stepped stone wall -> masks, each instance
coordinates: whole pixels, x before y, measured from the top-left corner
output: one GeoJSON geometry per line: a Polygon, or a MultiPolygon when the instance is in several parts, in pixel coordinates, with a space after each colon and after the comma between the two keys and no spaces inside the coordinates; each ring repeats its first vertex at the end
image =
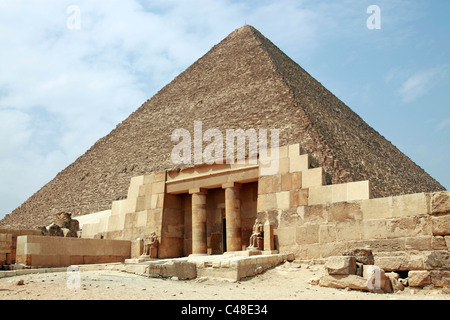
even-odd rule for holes
{"type": "MultiPolygon", "coordinates": [[[[273,167],[273,163],[269,163],[202,166],[192,169],[155,173],[133,177],[129,186],[126,199],[114,201],[110,212],[102,215],[98,222],[83,224],[82,239],[24,236],[17,236],[17,262],[23,264],[37,266],[59,266],[63,265],[122,261],[128,258],[139,258],[142,252],[140,241],[154,231],[158,238],[158,258],[174,258],[189,255],[193,250],[188,244],[192,242],[191,202],[186,200],[192,196],[188,190],[209,188],[206,197],[212,201],[212,208],[219,209],[225,200],[218,196],[224,186],[233,183],[241,184],[240,202],[242,225],[243,251],[248,245],[250,223],[256,219],[270,227],[270,232],[265,232],[264,249],[266,253],[277,252],[294,256],[298,260],[321,260],[363,248],[373,253],[374,263],[385,271],[416,271],[434,276],[434,285],[448,283],[447,273],[440,272],[450,269],[450,191],[411,194],[378,198],[372,197],[370,181],[364,181],[327,185],[323,167],[313,167],[317,164],[309,154],[301,154],[299,143],[279,148],[279,158],[272,161],[279,165],[277,170],[268,173],[264,167],[273,167]],[[436,276],[447,277],[440,282],[436,280],[436,276]],[[274,236],[270,240],[265,237],[270,234],[274,236]]],[[[213,240],[218,228],[214,223],[215,216],[206,214],[208,249],[218,248],[213,240]]],[[[12,234],[0,233],[0,248],[12,248],[12,234]]]]}
{"type": "MultiPolygon", "coordinates": [[[[373,198],[369,181],[350,182],[340,184],[326,185],[323,167],[313,167],[315,163],[309,154],[300,154],[300,144],[280,147],[278,171],[271,174],[262,174],[260,163],[258,171],[257,217],[259,221],[268,221],[273,227],[275,249],[284,254],[294,254],[297,259],[313,259],[320,260],[328,257],[341,255],[346,251],[357,248],[367,248],[373,251],[376,258],[376,264],[387,271],[440,269],[431,261],[435,251],[442,251],[449,256],[450,242],[450,191],[411,194],[378,198],[373,198]]],[[[157,197],[169,189],[170,173],[159,174],[133,178],[130,185],[129,198],[121,201],[128,204],[109,217],[105,217],[103,222],[89,225],[83,231],[83,238],[98,238],[100,234],[112,239],[124,239],[132,241],[154,231],[161,237],[165,232],[180,233],[169,237],[188,237],[186,232],[183,236],[183,222],[164,219],[164,214],[169,214],[176,207],[173,201],[165,205],[162,197],[159,203],[157,197]],[[116,218],[124,222],[116,225],[116,218]],[[154,185],[156,176],[159,181],[154,185]],[[159,182],[165,182],[166,188],[159,182]]],[[[201,171],[189,171],[184,174],[182,170],[180,175],[193,183],[201,177],[201,171]]],[[[211,177],[210,184],[223,183],[220,177],[211,177]]],[[[249,169],[248,176],[242,175],[238,179],[247,179],[256,176],[249,169]]],[[[162,237],[161,246],[171,247],[171,243],[162,237]]],[[[177,216],[182,216],[182,209],[177,208],[177,216]]]]}

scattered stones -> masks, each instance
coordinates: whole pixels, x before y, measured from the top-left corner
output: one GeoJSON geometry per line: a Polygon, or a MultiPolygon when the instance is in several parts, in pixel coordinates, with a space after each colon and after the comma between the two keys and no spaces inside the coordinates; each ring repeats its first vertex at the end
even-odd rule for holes
{"type": "Polygon", "coordinates": [[[328,274],[331,275],[344,275],[355,274],[356,272],[356,258],[352,256],[333,256],[328,258],[325,264],[325,268],[328,274]]]}
{"type": "Polygon", "coordinates": [[[405,287],[402,283],[401,280],[404,280],[399,278],[399,274],[394,272],[390,272],[385,274],[388,279],[389,279],[392,290],[395,292],[403,291],[405,287]]]}
{"type": "Polygon", "coordinates": [[[368,290],[367,285],[367,280],[361,277],[354,275],[346,274],[348,275],[339,274],[341,275],[325,275],[320,278],[319,282],[319,286],[323,287],[327,287],[343,289],[348,288],[355,290],[368,290]]]}
{"type": "Polygon", "coordinates": [[[431,284],[431,275],[429,271],[409,271],[408,276],[409,287],[422,287],[426,285],[431,284]]]}
{"type": "MultiPolygon", "coordinates": [[[[350,290],[361,290],[373,292],[392,292],[391,279],[385,276],[385,271],[374,265],[366,265],[361,262],[356,262],[356,257],[348,255],[343,256],[333,256],[328,258],[324,266],[327,273],[327,275],[321,277],[318,284],[323,287],[329,287],[350,290]]],[[[360,257],[371,257],[371,250],[360,249],[355,251],[349,252],[347,250],[346,254],[349,254],[353,252],[360,255],[360,257]]],[[[371,259],[366,259],[362,258],[361,261],[371,262],[371,259]]]]}
{"type": "MultiPolygon", "coordinates": [[[[441,289],[442,293],[449,290],[450,284],[450,253],[447,251],[439,250],[416,253],[416,255],[423,259],[411,259],[412,254],[391,253],[391,263],[388,268],[389,272],[386,273],[384,269],[378,266],[370,264],[369,265],[353,261],[358,259],[354,256],[349,255],[353,253],[362,257],[371,257],[371,251],[366,249],[354,249],[345,252],[346,256],[333,256],[328,258],[325,264],[325,268],[327,275],[322,277],[319,282],[319,286],[326,286],[343,289],[348,288],[373,292],[382,292],[387,293],[404,291],[407,286],[413,289],[410,294],[414,294],[414,289],[441,289]],[[398,271],[408,271],[408,278],[400,278],[400,274],[391,270],[395,264],[398,264],[398,271]],[[404,270],[404,266],[413,266],[412,270],[404,270]],[[422,260],[422,264],[416,263],[422,260]],[[408,260],[408,264],[403,263],[408,260]],[[365,285],[361,284],[365,281],[365,285]]],[[[365,261],[371,263],[371,258],[367,259],[359,258],[360,261],[365,261]]],[[[310,284],[315,283],[311,279],[310,284]]],[[[386,254],[381,257],[388,257],[386,254]]],[[[384,260],[376,258],[379,260],[385,262],[384,260]]]]}

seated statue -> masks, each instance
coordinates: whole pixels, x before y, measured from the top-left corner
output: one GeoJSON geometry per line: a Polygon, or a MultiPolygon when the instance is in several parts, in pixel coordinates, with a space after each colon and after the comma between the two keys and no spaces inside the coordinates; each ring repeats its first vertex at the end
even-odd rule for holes
{"type": "Polygon", "coordinates": [[[248,248],[246,249],[258,249],[260,246],[259,240],[263,237],[263,225],[256,220],[254,225],[252,234],[250,238],[250,244],[248,248]]]}
{"type": "Polygon", "coordinates": [[[144,239],[144,248],[142,256],[144,257],[147,256],[152,256],[152,249],[156,249],[158,246],[158,240],[155,232],[152,232],[150,236],[144,239]]]}

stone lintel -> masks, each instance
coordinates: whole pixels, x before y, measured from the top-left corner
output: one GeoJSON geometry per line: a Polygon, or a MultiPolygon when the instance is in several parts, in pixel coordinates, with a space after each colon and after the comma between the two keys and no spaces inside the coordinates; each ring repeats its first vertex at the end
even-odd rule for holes
{"type": "Polygon", "coordinates": [[[191,188],[193,189],[189,189],[189,194],[206,194],[208,193],[208,189],[202,188],[191,188]]]}

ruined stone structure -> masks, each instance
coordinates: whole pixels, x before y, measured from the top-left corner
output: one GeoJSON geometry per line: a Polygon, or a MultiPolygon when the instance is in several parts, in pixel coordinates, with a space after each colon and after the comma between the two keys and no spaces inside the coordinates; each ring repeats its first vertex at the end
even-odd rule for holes
{"type": "MultiPolygon", "coordinates": [[[[263,255],[252,260],[270,267],[286,258],[322,260],[354,250],[370,250],[374,263],[385,271],[434,272],[430,282],[437,286],[450,285],[450,193],[398,150],[252,27],[246,26],[235,31],[153,97],[108,135],[15,211],[2,221],[2,225],[17,228],[41,226],[53,210],[73,212],[80,223],[82,239],[73,239],[29,236],[19,237],[17,259],[29,265],[48,265],[116,261],[146,257],[161,259],[223,255],[263,255]],[[249,158],[250,149],[245,162],[186,165],[173,165],[171,133],[176,127],[192,131],[194,121],[202,121],[203,131],[214,128],[224,132],[228,129],[280,129],[278,156],[262,162],[261,154],[255,159],[249,158]],[[64,250],[57,252],[49,250],[58,243],[66,242],[64,250]],[[158,241],[148,242],[144,241],[150,236],[158,241]]],[[[198,274],[209,274],[214,268],[229,275],[231,266],[236,266],[230,277],[236,279],[261,272],[239,261],[203,261],[195,266],[185,260],[174,262],[151,262],[151,273],[162,275],[184,263],[198,274]]]]}
{"type": "Polygon", "coordinates": [[[72,237],[78,237],[79,225],[78,220],[72,218],[70,213],[62,212],[57,214],[56,218],[52,224],[48,227],[44,226],[40,227],[42,237],[43,236],[49,236],[72,237]]]}

